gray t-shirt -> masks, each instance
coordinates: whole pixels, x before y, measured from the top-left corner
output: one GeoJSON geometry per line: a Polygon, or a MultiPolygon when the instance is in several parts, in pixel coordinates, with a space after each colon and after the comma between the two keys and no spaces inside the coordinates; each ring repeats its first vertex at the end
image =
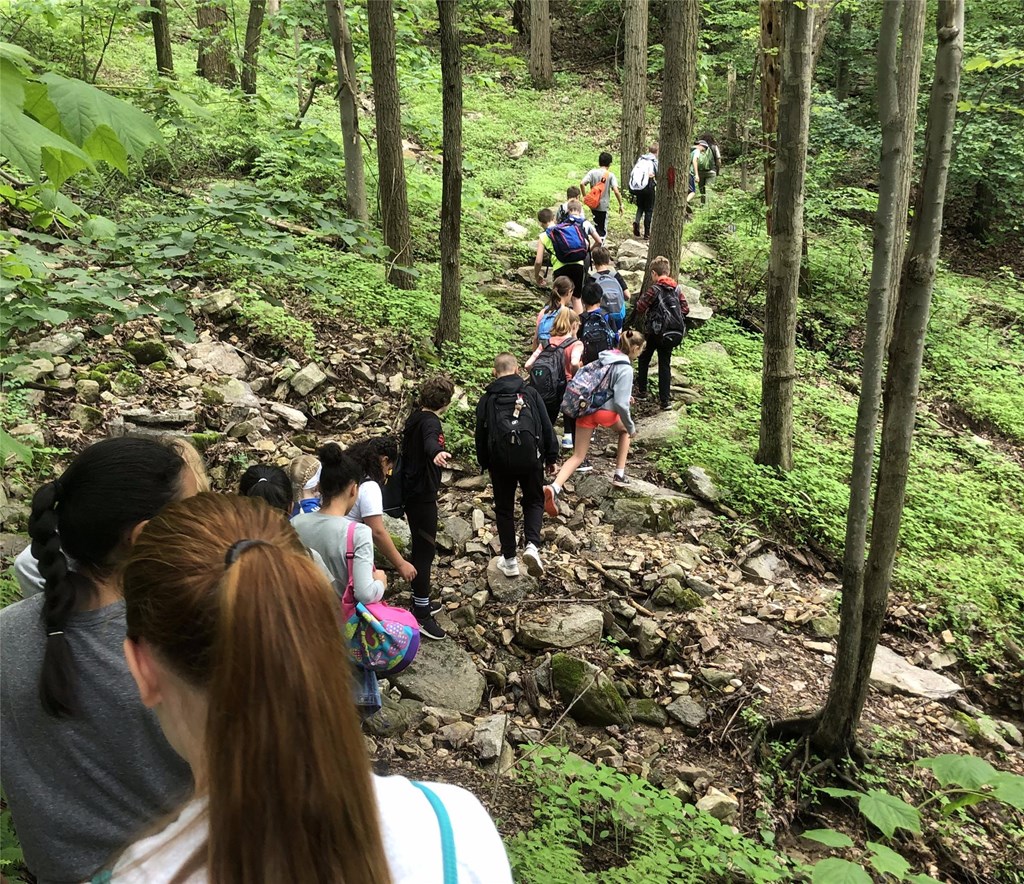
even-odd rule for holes
{"type": "Polygon", "coordinates": [[[44,596],[36,595],[0,611],[0,764],[3,786],[28,866],[41,884],[65,884],[87,880],[98,868],[186,798],[193,784],[189,767],[168,744],[153,712],[143,706],[122,652],[126,629],[123,601],[95,610],[73,614],[64,629],[75,665],[78,717],[55,718],[44,712],[39,699],[39,679],[46,639],[40,615],[44,596]]]}
{"type": "MultiPolygon", "coordinates": [[[[354,521],[347,516],[331,515],[317,512],[296,515],[291,521],[303,544],[321,555],[328,570],[334,577],[334,589],[339,595],[343,594],[348,581],[347,550],[347,527],[354,521]]],[[[373,578],[373,560],[374,553],[371,528],[355,522],[353,592],[358,601],[367,604],[380,601],[384,593],[384,583],[373,578]]]]}
{"type": "Polygon", "coordinates": [[[610,171],[606,172],[599,168],[596,168],[587,173],[583,180],[588,186],[592,187],[598,185],[607,174],[607,181],[598,206],[598,211],[607,212],[609,208],[612,191],[619,186],[616,176],[610,171]]]}

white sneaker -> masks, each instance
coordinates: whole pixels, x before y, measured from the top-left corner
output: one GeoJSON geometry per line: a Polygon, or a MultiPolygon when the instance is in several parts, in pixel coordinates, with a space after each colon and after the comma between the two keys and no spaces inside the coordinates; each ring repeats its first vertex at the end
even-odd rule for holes
{"type": "Polygon", "coordinates": [[[524,561],[526,565],[527,571],[531,577],[538,578],[544,574],[544,569],[537,546],[531,543],[526,548],[523,554],[524,561]]]}
{"type": "Polygon", "coordinates": [[[511,578],[521,576],[517,559],[513,557],[509,559],[499,556],[497,562],[497,569],[505,576],[511,578]]]}
{"type": "Polygon", "coordinates": [[[571,434],[564,434],[562,438],[561,445],[562,449],[570,450],[574,448],[573,439],[571,434]]]}

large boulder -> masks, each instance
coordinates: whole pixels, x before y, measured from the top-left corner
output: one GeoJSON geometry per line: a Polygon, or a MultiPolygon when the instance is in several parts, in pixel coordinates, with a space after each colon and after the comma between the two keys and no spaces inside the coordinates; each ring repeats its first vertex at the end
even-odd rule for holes
{"type": "Polygon", "coordinates": [[[624,258],[634,258],[641,257],[646,259],[648,252],[648,243],[643,241],[632,239],[627,239],[620,244],[616,252],[616,259],[621,260],[624,258]]]}
{"type": "Polygon", "coordinates": [[[710,503],[718,503],[721,494],[703,468],[696,466],[690,466],[684,471],[683,480],[690,491],[699,498],[710,503]]]}
{"type": "Polygon", "coordinates": [[[490,562],[487,569],[487,583],[493,597],[499,602],[506,604],[517,604],[538,588],[538,581],[526,573],[525,567],[521,565],[519,577],[507,577],[497,567],[499,557],[493,557],[490,562]]]}
{"type": "Polygon", "coordinates": [[[702,242],[695,241],[684,243],[681,258],[683,262],[695,259],[700,260],[717,261],[719,257],[718,252],[712,247],[702,242]]]}
{"type": "Polygon", "coordinates": [[[637,421],[637,431],[633,439],[633,444],[638,444],[652,448],[660,447],[669,443],[679,433],[680,411],[670,409],[658,412],[648,417],[642,418],[637,421]]]}
{"type": "Polygon", "coordinates": [[[562,606],[540,607],[522,618],[516,641],[525,647],[534,649],[555,648],[568,648],[599,641],[603,631],[603,614],[596,608],[584,605],[576,605],[569,607],[562,606]]]}
{"type": "Polygon", "coordinates": [[[702,303],[700,291],[692,286],[686,285],[681,283],[680,285],[686,298],[689,309],[687,316],[687,325],[694,326],[700,325],[712,318],[714,312],[712,308],[702,303]]]}
{"type": "Polygon", "coordinates": [[[421,642],[419,651],[413,663],[406,670],[388,678],[402,695],[436,706],[464,712],[474,712],[480,704],[486,681],[467,652],[452,640],[437,642],[427,640],[421,642]]]}
{"type": "Polygon", "coordinates": [[[879,645],[876,649],[869,682],[884,693],[900,693],[935,700],[943,700],[951,698],[961,690],[961,686],[943,675],[911,665],[908,661],[887,647],[879,645]]]}
{"type": "Polygon", "coordinates": [[[695,499],[641,480],[633,480],[628,488],[616,488],[607,476],[593,472],[576,479],[575,492],[581,497],[595,501],[604,512],[607,520],[621,530],[635,532],[672,530],[696,505],[695,499]]]}
{"type": "Polygon", "coordinates": [[[258,408],[261,401],[248,384],[234,377],[224,377],[203,388],[204,399],[211,405],[223,405],[247,408],[258,408]]]}
{"type": "Polygon", "coordinates": [[[77,348],[84,340],[84,333],[76,331],[69,332],[57,332],[28,345],[26,349],[30,352],[42,354],[49,356],[65,356],[77,348]]]}
{"type": "Polygon", "coordinates": [[[624,701],[612,681],[594,665],[566,654],[559,653],[552,656],[550,668],[552,686],[566,706],[575,701],[569,714],[575,720],[581,724],[600,726],[631,724],[631,718],[624,701]]]}
{"type": "Polygon", "coordinates": [[[233,347],[220,341],[194,343],[188,347],[186,358],[188,367],[195,371],[221,376],[228,376],[241,379],[247,376],[247,368],[245,362],[233,347]]]}

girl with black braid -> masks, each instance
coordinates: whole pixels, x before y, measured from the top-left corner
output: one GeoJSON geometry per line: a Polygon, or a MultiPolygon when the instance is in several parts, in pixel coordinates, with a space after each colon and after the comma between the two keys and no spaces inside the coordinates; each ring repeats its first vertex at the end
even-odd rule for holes
{"type": "Polygon", "coordinates": [[[117,571],[143,525],[169,503],[196,494],[196,477],[178,453],[154,440],[121,438],[100,441],[81,452],[57,480],[43,485],[34,496],[29,524],[31,551],[45,582],[43,592],[0,611],[0,763],[5,791],[29,868],[40,883],[86,880],[115,850],[180,801],[192,784],[188,768],[165,740],[155,716],[140,703],[123,656],[125,613],[117,571]]]}

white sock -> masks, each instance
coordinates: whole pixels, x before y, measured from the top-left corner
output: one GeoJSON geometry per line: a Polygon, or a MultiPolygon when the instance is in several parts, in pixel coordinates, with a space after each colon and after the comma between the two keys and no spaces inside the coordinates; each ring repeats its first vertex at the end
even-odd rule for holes
{"type": "Polygon", "coordinates": [[[537,545],[533,543],[529,543],[526,548],[527,550],[535,553],[539,552],[537,545]]]}
{"type": "Polygon", "coordinates": [[[556,497],[559,495],[562,489],[560,485],[556,482],[551,482],[551,486],[556,497]]]}
{"type": "Polygon", "coordinates": [[[625,473],[624,469],[616,469],[615,472],[615,476],[619,477],[620,478],[624,478],[625,474],[625,473]]]}

